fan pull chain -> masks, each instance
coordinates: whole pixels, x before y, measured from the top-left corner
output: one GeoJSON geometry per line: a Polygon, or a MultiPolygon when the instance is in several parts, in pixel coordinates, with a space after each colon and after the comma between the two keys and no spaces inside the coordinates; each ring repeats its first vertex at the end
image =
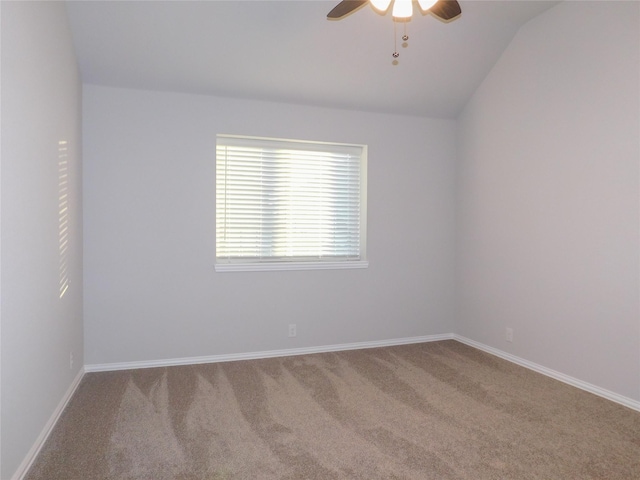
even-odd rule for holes
{"type": "MultiPolygon", "coordinates": [[[[394,19],[393,23],[394,27],[394,51],[392,55],[394,59],[397,59],[399,56],[400,55],[398,51],[397,50],[397,23],[394,19]]],[[[394,64],[395,64],[398,62],[396,61],[394,64]]]]}
{"type": "Polygon", "coordinates": [[[402,37],[403,42],[405,42],[402,45],[403,48],[406,48],[408,45],[407,40],[408,42],[409,37],[407,34],[407,23],[405,20],[404,25],[404,34],[402,37]]]}
{"type": "MultiPolygon", "coordinates": [[[[391,63],[394,65],[398,65],[398,60],[397,60],[400,55],[397,48],[397,40],[398,36],[397,33],[397,23],[394,19],[393,23],[394,25],[394,51],[392,55],[395,60],[391,63]]],[[[405,20],[404,25],[404,32],[401,38],[403,42],[402,45],[403,48],[407,48],[408,44],[407,42],[409,38],[407,31],[407,23],[405,20]]]]}

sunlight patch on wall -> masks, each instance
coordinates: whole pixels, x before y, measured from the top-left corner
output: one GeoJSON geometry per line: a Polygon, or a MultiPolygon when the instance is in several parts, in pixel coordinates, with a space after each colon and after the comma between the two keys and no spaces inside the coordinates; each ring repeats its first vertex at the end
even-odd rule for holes
{"type": "Polygon", "coordinates": [[[59,298],[63,298],[69,286],[68,265],[69,229],[69,170],[68,147],[67,141],[62,140],[58,142],[58,202],[59,226],[59,298]]]}

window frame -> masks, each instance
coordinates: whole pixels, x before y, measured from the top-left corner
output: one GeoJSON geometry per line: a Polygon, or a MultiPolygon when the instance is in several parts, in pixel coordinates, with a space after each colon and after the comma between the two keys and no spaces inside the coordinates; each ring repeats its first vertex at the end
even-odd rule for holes
{"type": "Polygon", "coordinates": [[[262,137],[240,135],[218,134],[216,138],[215,185],[215,198],[214,202],[215,218],[214,266],[216,272],[261,271],[313,270],[356,269],[368,268],[367,249],[367,145],[262,137]],[[266,149],[269,145],[275,143],[299,149],[301,145],[307,145],[311,148],[333,152],[342,150],[349,151],[356,149],[360,150],[359,167],[360,180],[359,217],[359,257],[340,260],[335,257],[328,257],[325,261],[318,256],[308,257],[293,257],[289,260],[284,257],[264,257],[258,260],[254,257],[249,257],[245,259],[241,257],[230,258],[218,257],[217,252],[218,222],[218,195],[217,188],[219,163],[218,158],[218,149],[221,139],[225,142],[235,139],[240,143],[249,142],[262,142],[266,149]]]}

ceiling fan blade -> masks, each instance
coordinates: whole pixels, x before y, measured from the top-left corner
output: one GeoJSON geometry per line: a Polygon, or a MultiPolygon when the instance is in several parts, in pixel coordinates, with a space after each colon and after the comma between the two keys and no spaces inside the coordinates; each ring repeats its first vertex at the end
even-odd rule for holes
{"type": "Polygon", "coordinates": [[[436,4],[431,7],[430,12],[437,17],[445,21],[449,21],[455,18],[461,14],[461,8],[457,0],[439,0],[436,4]]]}
{"type": "Polygon", "coordinates": [[[332,19],[339,19],[345,16],[367,3],[368,3],[368,0],[343,0],[331,10],[327,16],[327,18],[332,19]]]}

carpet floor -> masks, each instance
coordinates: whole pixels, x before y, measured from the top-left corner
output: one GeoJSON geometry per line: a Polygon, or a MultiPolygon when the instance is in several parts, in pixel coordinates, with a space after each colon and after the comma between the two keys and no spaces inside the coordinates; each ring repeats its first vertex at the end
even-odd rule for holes
{"type": "Polygon", "coordinates": [[[577,479],[640,479],[640,413],[454,341],[235,362],[86,374],[24,480],[117,480],[346,479],[473,479],[577,479]]]}

